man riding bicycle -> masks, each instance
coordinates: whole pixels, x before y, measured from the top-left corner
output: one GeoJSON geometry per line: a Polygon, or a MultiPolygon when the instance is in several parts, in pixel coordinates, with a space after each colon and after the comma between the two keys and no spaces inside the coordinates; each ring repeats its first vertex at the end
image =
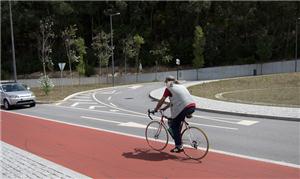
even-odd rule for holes
{"type": "Polygon", "coordinates": [[[175,142],[175,148],[170,151],[173,152],[178,153],[183,151],[183,148],[180,134],[181,128],[181,122],[184,121],[185,117],[189,117],[195,110],[196,105],[191,95],[187,89],[187,88],[182,85],[180,85],[178,81],[172,76],[168,76],[165,80],[166,86],[166,88],[162,97],[157,104],[153,112],[157,112],[159,110],[165,110],[170,107],[171,107],[171,119],[169,119],[168,123],[171,130],[173,134],[173,138],[175,142]],[[165,101],[168,96],[170,100],[170,103],[164,107],[162,109],[161,107],[165,101]]]}

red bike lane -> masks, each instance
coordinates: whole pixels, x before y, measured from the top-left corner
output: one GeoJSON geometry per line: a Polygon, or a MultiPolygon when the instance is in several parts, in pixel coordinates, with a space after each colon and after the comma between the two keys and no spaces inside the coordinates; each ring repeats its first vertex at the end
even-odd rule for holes
{"type": "Polygon", "coordinates": [[[94,129],[66,124],[18,114],[9,112],[1,111],[1,140],[24,150],[93,178],[296,178],[300,178],[300,169],[237,157],[211,152],[200,162],[188,159],[184,154],[175,154],[169,153],[171,145],[161,153],[150,150],[146,143],[145,139],[138,138],[112,133],[94,129]]]}

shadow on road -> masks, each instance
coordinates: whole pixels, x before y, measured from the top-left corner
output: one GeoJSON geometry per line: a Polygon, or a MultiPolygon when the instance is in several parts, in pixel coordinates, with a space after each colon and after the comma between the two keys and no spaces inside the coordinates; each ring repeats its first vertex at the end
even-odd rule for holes
{"type": "Polygon", "coordinates": [[[173,159],[174,161],[174,159],[178,160],[179,158],[177,156],[169,154],[169,153],[164,152],[160,152],[148,149],[139,148],[135,148],[133,152],[126,152],[121,155],[127,158],[131,158],[144,160],[153,161],[159,161],[173,159]]]}
{"type": "Polygon", "coordinates": [[[135,148],[133,152],[126,152],[121,155],[125,157],[126,158],[130,158],[143,160],[152,161],[156,161],[171,160],[175,160],[183,162],[194,163],[198,164],[202,162],[193,160],[190,159],[185,156],[177,156],[180,154],[173,154],[175,155],[165,152],[160,152],[149,149],[141,148],[135,148]]]}

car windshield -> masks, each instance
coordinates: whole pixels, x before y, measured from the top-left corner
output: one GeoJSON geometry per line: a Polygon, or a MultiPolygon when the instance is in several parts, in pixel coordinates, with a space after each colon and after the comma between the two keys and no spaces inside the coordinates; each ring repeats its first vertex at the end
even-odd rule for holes
{"type": "Polygon", "coordinates": [[[3,91],[6,92],[23,91],[26,91],[27,90],[23,85],[19,84],[4,84],[3,86],[2,84],[3,91]]]}

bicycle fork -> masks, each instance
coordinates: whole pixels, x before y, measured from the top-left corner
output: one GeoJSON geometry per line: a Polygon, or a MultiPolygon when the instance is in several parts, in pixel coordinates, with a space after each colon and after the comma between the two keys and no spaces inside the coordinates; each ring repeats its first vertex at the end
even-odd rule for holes
{"type": "Polygon", "coordinates": [[[198,145],[197,141],[192,139],[194,138],[192,137],[194,137],[191,131],[191,127],[190,129],[189,125],[185,124],[186,129],[187,127],[188,133],[190,144],[193,148],[197,149],[198,145]]]}

